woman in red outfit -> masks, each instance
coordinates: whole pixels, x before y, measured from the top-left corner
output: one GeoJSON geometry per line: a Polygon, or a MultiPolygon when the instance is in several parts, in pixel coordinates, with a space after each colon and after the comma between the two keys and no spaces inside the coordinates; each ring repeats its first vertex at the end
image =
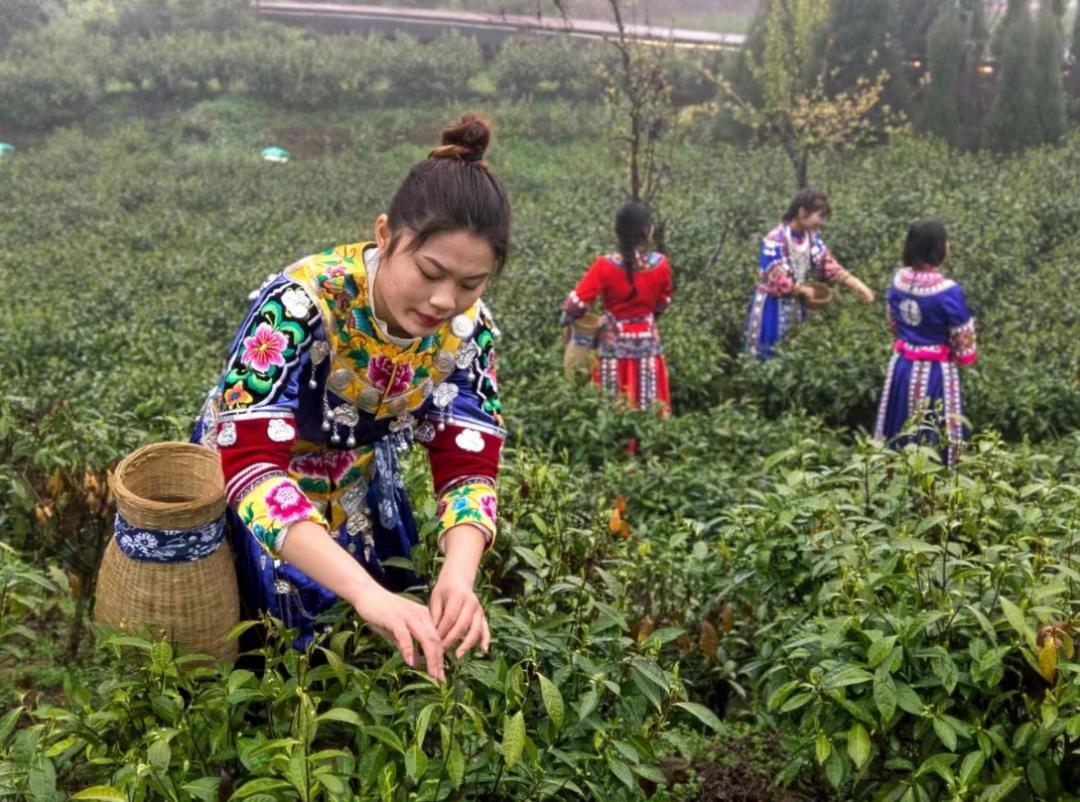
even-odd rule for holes
{"type": "Polygon", "coordinates": [[[605,323],[598,335],[598,364],[593,373],[593,381],[610,393],[624,399],[631,407],[646,410],[659,403],[661,415],[670,413],[670,397],[667,370],[656,323],[657,318],[669,306],[672,290],[672,275],[667,256],[646,249],[653,233],[650,210],[644,203],[626,202],[617,211],[614,220],[619,252],[599,257],[565,300],[561,323],[568,325],[588,312],[594,301],[601,296],[605,312],[605,323]]]}

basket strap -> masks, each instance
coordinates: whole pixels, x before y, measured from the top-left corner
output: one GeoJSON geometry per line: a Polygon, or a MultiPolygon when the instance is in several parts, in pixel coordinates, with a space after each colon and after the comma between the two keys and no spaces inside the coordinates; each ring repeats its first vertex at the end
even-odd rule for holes
{"type": "Polygon", "coordinates": [[[115,521],[114,534],[118,548],[127,557],[137,562],[174,563],[189,562],[207,557],[214,553],[222,543],[226,521],[224,516],[196,528],[184,530],[157,530],[138,527],[131,524],[118,514],[115,521]]]}

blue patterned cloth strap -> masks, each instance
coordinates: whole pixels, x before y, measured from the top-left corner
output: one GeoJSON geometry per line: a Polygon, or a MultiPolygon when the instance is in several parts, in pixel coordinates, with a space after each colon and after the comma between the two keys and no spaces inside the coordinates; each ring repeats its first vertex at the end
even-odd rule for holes
{"type": "Polygon", "coordinates": [[[393,431],[374,442],[375,471],[374,480],[378,495],[378,510],[380,522],[385,529],[394,529],[401,520],[396,500],[395,489],[404,489],[404,483],[396,454],[406,452],[414,442],[411,426],[399,431],[393,431]]]}
{"type": "Polygon", "coordinates": [[[596,348],[597,335],[593,334],[588,336],[571,333],[570,338],[571,343],[592,348],[596,348]]]}
{"type": "Polygon", "coordinates": [[[117,545],[126,556],[138,562],[173,563],[189,562],[209,556],[218,549],[223,539],[226,520],[224,515],[217,520],[189,530],[155,530],[136,527],[128,522],[118,513],[115,520],[115,537],[117,545]]]}

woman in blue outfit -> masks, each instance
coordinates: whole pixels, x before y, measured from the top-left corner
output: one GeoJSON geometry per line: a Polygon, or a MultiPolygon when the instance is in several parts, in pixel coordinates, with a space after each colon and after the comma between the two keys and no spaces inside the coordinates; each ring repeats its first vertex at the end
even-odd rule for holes
{"type": "Polygon", "coordinates": [[[304,258],[271,277],[258,291],[234,339],[220,381],[209,396],[194,437],[220,453],[229,507],[230,533],[246,618],[267,611],[299,631],[298,648],[312,641],[319,616],[343,598],[361,618],[398,647],[409,665],[418,665],[417,643],[431,675],[444,677],[443,652],[456,643],[458,656],[477,644],[486,650],[491,636],[474,588],[479,560],[496,535],[496,474],[504,435],[495,375],[494,325],[480,297],[507,257],[511,211],[505,192],[482,158],[491,134],[484,122],[469,114],[443,133],[443,144],[414,166],[374,225],[374,240],[341,245],[304,258]],[[395,593],[418,581],[412,573],[387,564],[393,558],[408,557],[418,531],[404,490],[397,458],[415,442],[428,451],[438,505],[435,538],[445,557],[427,607],[395,593]]]}
{"type": "Polygon", "coordinates": [[[870,289],[837,262],[817,232],[823,221],[829,217],[831,210],[826,194],[812,189],[804,189],[794,197],[781,223],[763,238],[759,256],[760,281],[751,301],[745,331],[745,351],[755,358],[766,359],[773,356],[776,344],[790,333],[806,317],[805,282],[812,277],[830,284],[838,283],[853,289],[866,303],[872,303],[876,298],[870,289]]]}
{"type": "Polygon", "coordinates": [[[895,339],[877,417],[874,435],[898,448],[910,442],[939,442],[942,432],[946,440],[943,456],[947,464],[954,464],[967,435],[958,367],[970,365],[977,359],[975,322],[962,289],[955,281],[944,276],[940,269],[949,251],[945,227],[937,220],[926,220],[910,226],[905,242],[903,259],[905,266],[898,270],[886,295],[887,324],[895,339]]]}

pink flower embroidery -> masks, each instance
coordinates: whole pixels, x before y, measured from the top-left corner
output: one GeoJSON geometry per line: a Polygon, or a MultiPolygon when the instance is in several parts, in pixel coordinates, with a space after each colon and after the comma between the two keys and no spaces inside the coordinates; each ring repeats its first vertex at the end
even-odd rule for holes
{"type": "Polygon", "coordinates": [[[355,451],[331,449],[324,452],[312,452],[296,455],[290,460],[290,471],[305,477],[319,479],[328,479],[334,482],[338,482],[345,477],[355,464],[357,459],[355,451]]]}
{"type": "Polygon", "coordinates": [[[306,477],[315,478],[323,478],[324,474],[324,470],[323,461],[321,455],[309,452],[307,453],[299,454],[292,457],[289,467],[290,471],[306,477]]]}
{"type": "Polygon", "coordinates": [[[826,279],[830,281],[834,280],[843,269],[839,262],[833,257],[832,253],[826,250],[822,262],[822,272],[826,279]]]}
{"type": "Polygon", "coordinates": [[[334,483],[338,482],[346,475],[356,462],[356,454],[352,451],[331,449],[324,455],[324,464],[327,475],[334,483]]]}
{"type": "Polygon", "coordinates": [[[250,366],[259,373],[266,373],[271,366],[284,366],[285,362],[283,354],[288,345],[288,341],[285,335],[272,329],[268,323],[260,323],[253,335],[245,338],[243,343],[244,351],[241,357],[242,364],[250,366]]]}
{"type": "Polygon", "coordinates": [[[492,522],[496,521],[497,511],[497,497],[493,494],[489,494],[482,497],[480,501],[481,512],[492,522]]]}
{"type": "Polygon", "coordinates": [[[396,396],[406,391],[411,384],[414,371],[412,365],[406,364],[397,366],[396,373],[394,362],[388,357],[380,355],[372,358],[369,363],[367,375],[374,387],[390,396],[396,396]]]}
{"type": "Polygon", "coordinates": [[[306,518],[314,511],[314,507],[297,485],[290,481],[282,481],[271,489],[266,495],[265,499],[269,513],[277,522],[292,522],[306,518]]]}

